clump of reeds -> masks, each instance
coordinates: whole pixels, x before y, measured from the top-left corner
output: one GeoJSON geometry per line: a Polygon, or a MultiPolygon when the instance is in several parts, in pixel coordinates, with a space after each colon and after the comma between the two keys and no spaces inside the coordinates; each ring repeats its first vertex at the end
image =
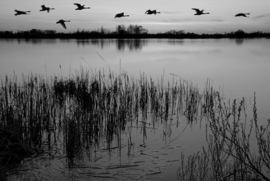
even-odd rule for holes
{"type": "Polygon", "coordinates": [[[41,139],[42,133],[38,130],[42,129],[43,121],[42,119],[48,108],[46,105],[42,105],[41,102],[46,102],[47,96],[44,92],[46,92],[46,86],[44,81],[38,82],[37,77],[33,77],[23,78],[23,83],[18,83],[16,77],[14,80],[10,80],[6,77],[2,85],[0,92],[0,122],[1,140],[1,156],[0,160],[9,163],[15,162],[20,162],[24,158],[34,153],[34,151],[41,147],[41,139]]]}
{"type": "Polygon", "coordinates": [[[10,129],[6,129],[4,130],[0,130],[0,138],[1,136],[0,145],[0,155],[1,153],[0,161],[0,165],[5,166],[7,166],[13,164],[20,163],[20,161],[27,157],[31,156],[33,154],[33,150],[25,145],[20,139],[14,130],[10,129]]]}
{"type": "Polygon", "coordinates": [[[226,104],[217,91],[212,90],[205,94],[207,102],[205,103],[204,112],[207,115],[209,127],[209,134],[206,132],[208,146],[202,151],[188,157],[186,163],[184,154],[181,155],[181,165],[177,173],[178,180],[200,180],[198,181],[219,180],[270,180],[269,176],[265,170],[270,170],[270,139],[269,120],[266,126],[259,126],[257,118],[256,97],[254,94],[253,114],[253,118],[248,124],[246,113],[246,102],[244,98],[238,102],[235,99],[232,104],[228,103],[226,104]],[[251,143],[252,136],[255,137],[256,143],[254,144],[251,143]]]}
{"type": "MultiPolygon", "coordinates": [[[[100,71],[94,74],[84,71],[80,72],[82,73],[67,78],[61,77],[56,77],[46,78],[36,75],[32,75],[25,77],[20,81],[6,77],[2,82],[0,90],[0,130],[9,130],[9,132],[3,131],[3,135],[15,144],[17,141],[8,136],[8,133],[16,133],[16,138],[24,148],[30,148],[31,153],[35,155],[42,152],[52,156],[55,152],[53,146],[56,145],[57,139],[61,138],[60,142],[63,143],[63,147],[59,147],[57,153],[63,152],[67,158],[71,160],[76,157],[81,157],[84,149],[95,151],[102,147],[110,152],[113,148],[118,148],[121,152],[122,144],[121,134],[126,131],[127,123],[139,125],[139,118],[145,123],[150,117],[154,126],[158,120],[167,121],[170,116],[176,115],[177,119],[184,114],[190,122],[197,120],[202,102],[202,97],[197,88],[182,81],[176,82],[165,84],[163,78],[161,83],[155,83],[152,78],[149,78],[144,74],[138,79],[129,76],[124,72],[118,75],[111,72],[107,75],[100,71]]],[[[9,142],[2,142],[1,148],[8,149],[9,142]]],[[[131,151],[132,141],[130,136],[129,140],[128,155],[131,151]]],[[[0,159],[6,155],[5,152],[1,152],[0,159]]],[[[142,132],[146,135],[146,129],[142,132]]]]}

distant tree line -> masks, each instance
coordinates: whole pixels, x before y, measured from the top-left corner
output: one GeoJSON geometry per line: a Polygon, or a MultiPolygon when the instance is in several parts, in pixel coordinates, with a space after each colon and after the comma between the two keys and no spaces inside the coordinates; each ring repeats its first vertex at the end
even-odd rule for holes
{"type": "Polygon", "coordinates": [[[76,39],[83,38],[172,38],[176,39],[193,38],[254,38],[265,37],[270,38],[270,33],[260,31],[249,33],[247,33],[242,30],[241,29],[233,32],[226,33],[220,34],[222,33],[208,34],[199,34],[187,32],[183,30],[172,30],[162,33],[150,34],[147,29],[143,28],[143,26],[139,25],[129,25],[127,28],[123,25],[117,25],[115,31],[111,31],[102,27],[98,29],[90,31],[82,30],[78,30],[74,32],[65,33],[59,32],[54,31],[56,30],[42,30],[34,29],[26,31],[19,31],[15,32],[11,31],[0,31],[0,38],[78,38],[76,39]]]}

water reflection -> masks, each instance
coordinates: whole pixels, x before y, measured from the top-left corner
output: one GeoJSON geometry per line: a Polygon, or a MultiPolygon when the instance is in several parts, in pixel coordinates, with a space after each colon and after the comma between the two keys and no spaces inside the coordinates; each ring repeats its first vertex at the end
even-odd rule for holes
{"type": "MultiPolygon", "coordinates": [[[[111,46],[116,46],[117,51],[123,51],[127,50],[132,51],[141,51],[143,47],[147,46],[150,41],[151,43],[151,40],[145,39],[77,39],[79,40],[75,40],[77,47],[84,47],[93,45],[99,48],[104,49],[111,46]]],[[[61,40],[55,39],[15,39],[5,38],[0,40],[0,41],[9,42],[16,42],[19,44],[23,43],[36,45],[39,44],[54,44],[60,41],[62,43],[67,43],[74,42],[74,39],[59,39],[61,40]]],[[[198,44],[199,41],[205,42],[205,40],[195,40],[173,39],[168,39],[164,41],[164,39],[156,39],[158,40],[154,40],[158,43],[162,43],[166,42],[171,45],[184,45],[185,41],[187,43],[194,43],[198,44]]],[[[236,44],[237,45],[243,45],[246,40],[247,39],[241,38],[235,38],[237,39],[232,39],[236,44]]],[[[257,42],[261,39],[256,39],[257,42]]],[[[215,40],[218,41],[220,40],[215,40]]]]}
{"type": "Polygon", "coordinates": [[[244,39],[242,38],[237,38],[236,40],[235,38],[235,43],[240,46],[241,45],[244,43],[244,39]]]}
{"type": "Polygon", "coordinates": [[[113,46],[115,45],[118,51],[125,51],[126,49],[130,51],[135,51],[142,50],[142,48],[148,44],[148,40],[144,39],[92,39],[88,40],[77,40],[76,42],[78,47],[83,46],[83,47],[85,46],[94,45],[102,49],[103,49],[106,47],[113,45],[113,46]]]}
{"type": "Polygon", "coordinates": [[[80,39],[82,40],[77,40],[76,42],[78,47],[82,46],[83,47],[93,45],[99,48],[103,49],[113,44],[115,44],[115,40],[111,39],[80,39]]]}
{"type": "MultiPolygon", "coordinates": [[[[76,40],[77,46],[80,47],[90,46],[93,45],[99,48],[103,49],[112,45],[117,47],[115,48],[119,51],[123,51],[127,50],[132,51],[141,51],[143,47],[147,45],[148,44],[148,40],[144,39],[84,39],[76,40]]],[[[18,45],[23,43],[36,45],[37,44],[54,44],[58,42],[59,41],[62,43],[69,43],[75,40],[70,39],[63,39],[59,40],[55,39],[1,39],[5,42],[12,42],[17,41],[18,45]]],[[[176,41],[172,40],[172,42],[170,39],[169,43],[175,44],[178,43],[182,44],[183,42],[176,41]]]]}
{"type": "Polygon", "coordinates": [[[24,43],[37,45],[38,44],[45,44],[43,43],[50,44],[55,44],[57,40],[55,39],[17,39],[18,44],[24,43]]]}
{"type": "Polygon", "coordinates": [[[0,39],[0,41],[2,41],[6,43],[10,43],[17,42],[19,44],[24,44],[22,43],[29,44],[35,44],[33,45],[40,44],[45,44],[43,43],[49,44],[53,44],[57,42],[57,39],[19,39],[21,38],[17,39],[5,38],[4,39],[0,39]]]}
{"type": "Polygon", "coordinates": [[[122,40],[120,39],[116,41],[116,45],[118,50],[120,51],[124,51],[127,47],[129,51],[133,51],[142,50],[143,46],[147,45],[147,42],[149,41],[142,39],[126,40],[122,40]]]}
{"type": "Polygon", "coordinates": [[[183,45],[184,44],[184,40],[182,39],[168,39],[168,43],[174,45],[183,45]]]}

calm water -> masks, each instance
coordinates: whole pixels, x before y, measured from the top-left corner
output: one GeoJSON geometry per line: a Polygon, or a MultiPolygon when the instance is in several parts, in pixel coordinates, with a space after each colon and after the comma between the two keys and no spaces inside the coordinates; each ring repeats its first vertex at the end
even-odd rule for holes
{"type": "MultiPolygon", "coordinates": [[[[67,77],[78,72],[82,69],[87,69],[91,72],[96,72],[100,70],[107,72],[112,71],[120,74],[120,70],[125,71],[130,75],[138,78],[143,73],[149,77],[151,76],[154,80],[160,80],[161,76],[164,76],[166,80],[173,80],[172,74],[179,75],[174,77],[175,80],[183,79],[197,86],[203,91],[206,81],[210,80],[213,87],[222,92],[223,96],[229,99],[240,99],[244,97],[248,100],[252,100],[255,91],[256,92],[258,111],[258,117],[260,122],[266,122],[270,117],[270,39],[229,40],[231,39],[184,40],[97,40],[10,40],[0,39],[0,75],[2,80],[5,75],[13,76],[14,74],[20,77],[20,75],[39,74],[48,77],[53,75],[67,77]]],[[[150,167],[155,168],[154,164],[158,163],[164,172],[164,177],[168,179],[175,179],[179,162],[169,162],[175,159],[179,159],[181,151],[185,150],[189,153],[193,153],[200,149],[204,142],[204,129],[199,129],[198,126],[189,127],[183,132],[186,126],[184,117],[179,125],[173,120],[167,125],[161,125],[159,131],[150,130],[147,134],[147,138],[146,142],[153,145],[150,149],[143,150],[151,154],[158,152],[161,159],[154,161],[153,157],[139,157],[129,158],[128,160],[138,161],[147,159],[149,164],[145,164],[145,167],[150,167]],[[163,148],[166,144],[178,137],[178,139],[171,144],[173,151],[167,150],[163,148]],[[164,138],[162,133],[171,129],[171,134],[164,138]],[[161,157],[161,155],[167,155],[166,158],[161,157]],[[165,151],[160,151],[161,147],[165,151]]],[[[134,138],[138,144],[143,142],[144,137],[140,134],[141,130],[138,128],[133,130],[134,138]]],[[[105,159],[99,163],[107,163],[105,159]]],[[[140,150],[133,151],[139,153],[140,150]]]]}
{"type": "MultiPolygon", "coordinates": [[[[248,39],[244,40],[216,39],[178,40],[138,40],[8,40],[0,39],[0,76],[11,75],[16,74],[19,78],[22,74],[27,75],[31,73],[36,74],[40,74],[48,77],[52,75],[69,76],[79,71],[81,67],[93,72],[100,70],[107,72],[110,70],[116,73],[120,73],[120,67],[130,75],[138,77],[143,73],[157,80],[164,75],[166,80],[172,80],[171,72],[203,89],[207,78],[212,82],[213,86],[222,91],[226,97],[231,98],[252,97],[255,91],[256,92],[260,107],[263,114],[270,111],[270,88],[269,81],[270,73],[269,69],[270,65],[270,39],[248,39]]],[[[270,119],[270,115],[264,114],[263,119],[270,119]]]]}

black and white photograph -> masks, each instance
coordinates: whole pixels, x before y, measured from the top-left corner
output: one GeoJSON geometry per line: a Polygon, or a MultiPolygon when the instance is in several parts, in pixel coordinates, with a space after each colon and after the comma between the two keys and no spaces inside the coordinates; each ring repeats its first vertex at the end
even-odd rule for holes
{"type": "Polygon", "coordinates": [[[0,13],[0,181],[241,181],[270,181],[270,0],[264,0],[105,0],[45,0],[0,0],[0,13]]]}

